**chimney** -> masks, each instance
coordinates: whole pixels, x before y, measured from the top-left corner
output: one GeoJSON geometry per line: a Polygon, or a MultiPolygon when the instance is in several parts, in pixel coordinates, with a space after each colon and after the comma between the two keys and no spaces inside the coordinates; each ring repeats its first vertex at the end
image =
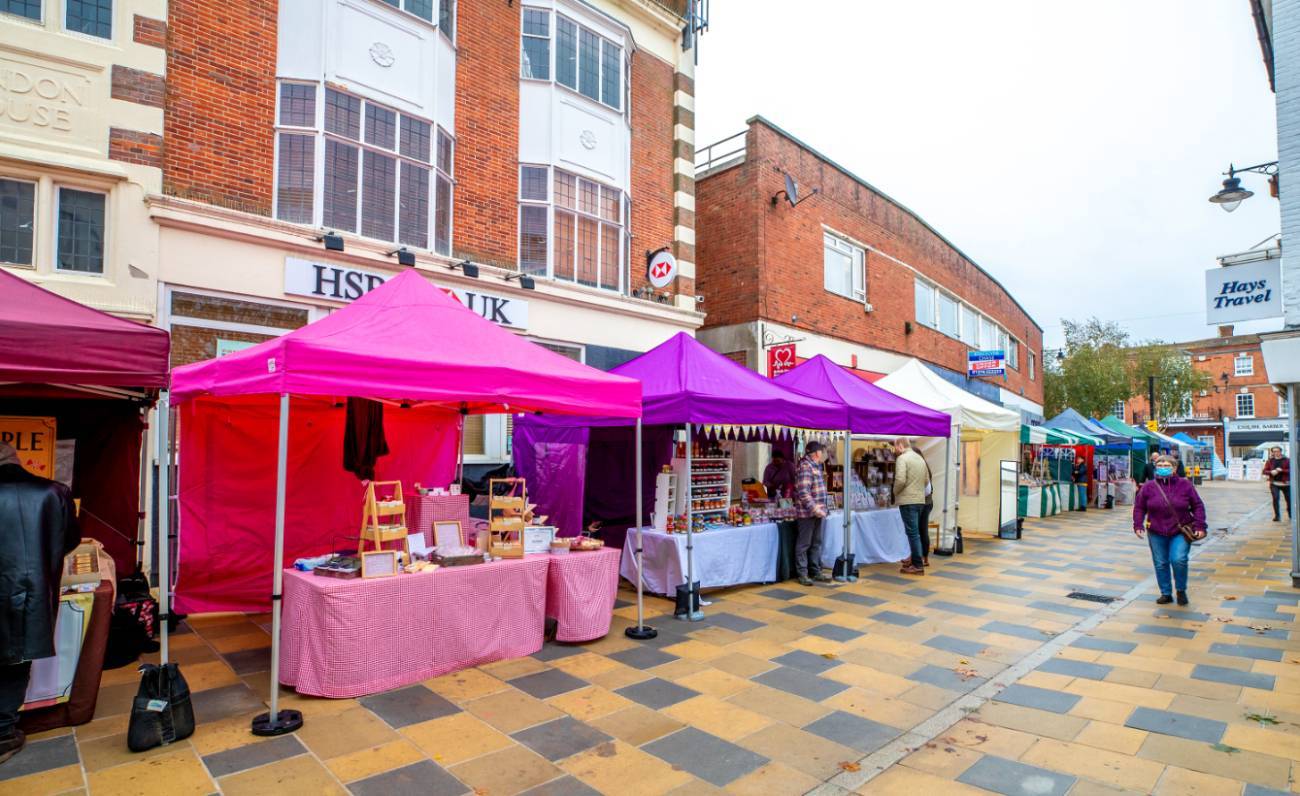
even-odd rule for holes
{"type": "Polygon", "coordinates": [[[1228,338],[1233,336],[1234,326],[1230,324],[1228,325],[1222,325],[1218,326],[1219,338],[1228,338]]]}

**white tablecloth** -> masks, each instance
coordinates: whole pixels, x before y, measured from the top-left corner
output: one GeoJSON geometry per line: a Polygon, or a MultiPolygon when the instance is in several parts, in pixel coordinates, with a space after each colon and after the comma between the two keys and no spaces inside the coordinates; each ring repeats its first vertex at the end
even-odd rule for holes
{"type": "MultiPolygon", "coordinates": [[[[895,563],[910,557],[911,553],[905,529],[898,508],[870,510],[852,513],[852,544],[851,551],[855,557],[855,564],[895,563]]],[[[824,567],[833,567],[836,558],[841,554],[843,545],[843,522],[841,512],[836,511],[827,517],[823,528],[822,563],[824,567]]]]}
{"type": "MultiPolygon", "coordinates": [[[[776,578],[779,541],[778,529],[774,522],[743,527],[725,527],[694,534],[694,574],[702,589],[749,583],[773,582],[776,578]]],[[[655,594],[672,595],[678,585],[685,583],[687,566],[686,533],[667,534],[650,529],[643,531],[644,589],[655,594]]],[[[636,581],[635,558],[636,532],[630,528],[626,538],[620,571],[621,576],[632,582],[636,581]]]]}

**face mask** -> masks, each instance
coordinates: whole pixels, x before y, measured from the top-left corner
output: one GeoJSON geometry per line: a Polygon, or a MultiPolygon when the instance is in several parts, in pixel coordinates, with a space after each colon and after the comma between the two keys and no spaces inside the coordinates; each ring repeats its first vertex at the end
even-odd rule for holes
{"type": "Polygon", "coordinates": [[[1173,473],[1173,468],[1166,466],[1162,466],[1155,469],[1155,474],[1159,477],[1170,477],[1173,473]]]}

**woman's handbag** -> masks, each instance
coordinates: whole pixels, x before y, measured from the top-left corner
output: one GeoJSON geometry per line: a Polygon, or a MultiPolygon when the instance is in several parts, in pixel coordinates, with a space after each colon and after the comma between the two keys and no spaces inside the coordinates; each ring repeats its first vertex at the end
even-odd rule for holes
{"type": "Polygon", "coordinates": [[[196,725],[189,688],[176,663],[168,663],[162,665],[144,664],[140,669],[142,676],[140,686],[134,700],[129,720],[127,743],[130,751],[139,752],[187,738],[193,734],[196,725]]]}
{"type": "MultiPolygon", "coordinates": [[[[1205,538],[1206,534],[1205,530],[1195,528],[1192,523],[1182,522],[1178,522],[1176,527],[1181,534],[1186,538],[1189,543],[1199,541],[1205,538]]],[[[1154,484],[1169,508],[1177,515],[1177,511],[1173,506],[1166,493],[1159,483],[1159,482],[1153,479],[1150,483],[1154,484]]]]}

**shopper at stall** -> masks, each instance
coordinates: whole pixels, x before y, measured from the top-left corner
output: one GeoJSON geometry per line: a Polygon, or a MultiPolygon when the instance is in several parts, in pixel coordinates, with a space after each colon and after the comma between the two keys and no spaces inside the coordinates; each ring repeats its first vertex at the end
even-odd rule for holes
{"type": "Polygon", "coordinates": [[[923,567],[929,567],[928,557],[932,542],[929,530],[929,522],[934,503],[933,496],[933,483],[932,474],[927,461],[924,460],[924,455],[915,443],[910,448],[925,461],[926,470],[925,493],[925,501],[919,519],[919,528],[922,551],[923,567]]]}
{"type": "Polygon", "coordinates": [[[1281,522],[1279,494],[1285,498],[1288,518],[1293,517],[1289,485],[1290,471],[1290,464],[1289,459],[1283,456],[1281,447],[1275,446],[1270,449],[1270,457],[1266,461],[1261,473],[1269,485],[1274,516],[1272,521],[1281,522]]]}
{"type": "Polygon", "coordinates": [[[1192,541],[1204,537],[1207,527],[1204,503],[1190,481],[1177,475],[1175,460],[1169,456],[1157,457],[1153,479],[1145,483],[1138,491],[1134,501],[1134,533],[1140,539],[1146,533],[1161,594],[1156,603],[1163,604],[1174,602],[1170,592],[1176,591],[1178,605],[1188,605],[1187,586],[1188,555],[1192,541]]]}
{"type": "Polygon", "coordinates": [[[772,500],[776,500],[782,497],[790,497],[793,493],[795,482],[797,477],[794,465],[787,459],[782,451],[774,448],[771,460],[765,469],[762,481],[768,497],[772,500]]]}
{"type": "Polygon", "coordinates": [[[814,580],[829,582],[831,577],[821,571],[821,551],[823,519],[827,516],[830,506],[822,465],[826,458],[826,450],[820,442],[812,441],[805,446],[805,454],[800,460],[796,469],[795,498],[798,532],[795,551],[795,567],[800,585],[811,586],[814,580]]]}
{"type": "Polygon", "coordinates": [[[900,573],[924,575],[924,559],[920,531],[920,520],[925,504],[928,471],[924,459],[912,449],[911,439],[900,437],[893,442],[896,455],[893,489],[895,504],[899,509],[908,538],[911,551],[911,559],[903,564],[900,573]]]}
{"type": "Polygon", "coordinates": [[[1078,506],[1077,511],[1086,511],[1088,499],[1088,468],[1086,460],[1082,455],[1077,454],[1072,472],[1072,482],[1078,494],[1078,506]]]}
{"type": "Polygon", "coordinates": [[[80,536],[69,489],[63,484],[30,474],[23,467],[13,447],[0,442],[0,606],[0,708],[0,764],[24,748],[25,736],[17,727],[18,713],[26,695],[32,660],[55,655],[54,628],[57,611],[63,558],[77,546],[80,536]]]}

